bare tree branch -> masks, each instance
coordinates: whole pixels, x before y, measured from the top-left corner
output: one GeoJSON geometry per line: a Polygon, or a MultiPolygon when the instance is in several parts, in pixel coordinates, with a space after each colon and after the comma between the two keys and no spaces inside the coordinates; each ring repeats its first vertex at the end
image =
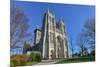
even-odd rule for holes
{"type": "Polygon", "coordinates": [[[15,44],[19,41],[22,41],[23,37],[24,38],[27,31],[29,27],[28,22],[28,20],[26,16],[22,10],[20,8],[16,7],[17,8],[12,8],[11,11],[11,16],[10,29],[10,43],[11,41],[10,45],[12,46],[13,45],[17,45],[15,44]]]}

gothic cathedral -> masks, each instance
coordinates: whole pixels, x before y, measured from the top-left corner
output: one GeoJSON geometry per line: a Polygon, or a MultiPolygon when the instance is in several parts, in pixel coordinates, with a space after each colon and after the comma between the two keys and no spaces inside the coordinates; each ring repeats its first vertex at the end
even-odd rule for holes
{"type": "Polygon", "coordinates": [[[63,20],[59,20],[59,22],[56,22],[55,17],[55,16],[52,12],[51,13],[48,9],[44,15],[43,22],[43,23],[41,31],[37,29],[35,32],[35,46],[36,44],[41,45],[39,47],[41,52],[42,58],[43,59],[51,59],[64,58],[68,58],[68,41],[66,32],[65,28],[66,30],[64,23],[64,21],[63,20]],[[38,43],[36,43],[37,40],[38,43]]]}

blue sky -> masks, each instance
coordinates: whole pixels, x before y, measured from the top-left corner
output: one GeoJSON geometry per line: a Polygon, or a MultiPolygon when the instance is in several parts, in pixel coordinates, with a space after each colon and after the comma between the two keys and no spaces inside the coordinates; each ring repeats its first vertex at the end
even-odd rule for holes
{"type": "Polygon", "coordinates": [[[75,48],[76,52],[78,50],[76,44],[76,40],[78,36],[81,31],[81,30],[83,27],[83,25],[86,21],[87,20],[95,16],[95,6],[91,5],[92,6],[88,5],[82,5],[62,4],[47,3],[33,2],[28,2],[18,1],[14,1],[14,6],[19,7],[20,7],[28,18],[29,20],[29,26],[30,24],[29,32],[31,32],[33,36],[34,39],[34,30],[36,27],[37,25],[40,29],[41,27],[43,22],[43,18],[44,14],[47,10],[48,9],[53,13],[55,14],[56,20],[56,21],[60,21],[58,20],[63,19],[65,23],[67,33],[69,37],[72,37],[74,46],[76,49],[75,48]]]}

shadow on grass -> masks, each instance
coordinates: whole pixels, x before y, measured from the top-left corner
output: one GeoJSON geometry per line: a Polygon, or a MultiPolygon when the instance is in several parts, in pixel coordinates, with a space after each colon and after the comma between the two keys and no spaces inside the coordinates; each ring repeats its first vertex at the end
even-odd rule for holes
{"type": "Polygon", "coordinates": [[[78,57],[80,58],[75,58],[65,59],[56,63],[56,64],[65,63],[73,63],[86,62],[91,62],[95,61],[95,57],[78,57]]]}

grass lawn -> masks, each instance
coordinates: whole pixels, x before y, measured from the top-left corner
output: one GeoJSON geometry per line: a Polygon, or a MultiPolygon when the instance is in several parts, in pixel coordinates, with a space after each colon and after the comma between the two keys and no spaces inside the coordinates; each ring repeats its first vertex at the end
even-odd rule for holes
{"type": "Polygon", "coordinates": [[[26,66],[30,66],[38,63],[40,62],[27,62],[26,66]]]}
{"type": "Polygon", "coordinates": [[[91,62],[95,61],[95,57],[81,57],[79,58],[75,58],[65,59],[56,63],[56,64],[65,63],[73,63],[86,62],[91,62]]]}

